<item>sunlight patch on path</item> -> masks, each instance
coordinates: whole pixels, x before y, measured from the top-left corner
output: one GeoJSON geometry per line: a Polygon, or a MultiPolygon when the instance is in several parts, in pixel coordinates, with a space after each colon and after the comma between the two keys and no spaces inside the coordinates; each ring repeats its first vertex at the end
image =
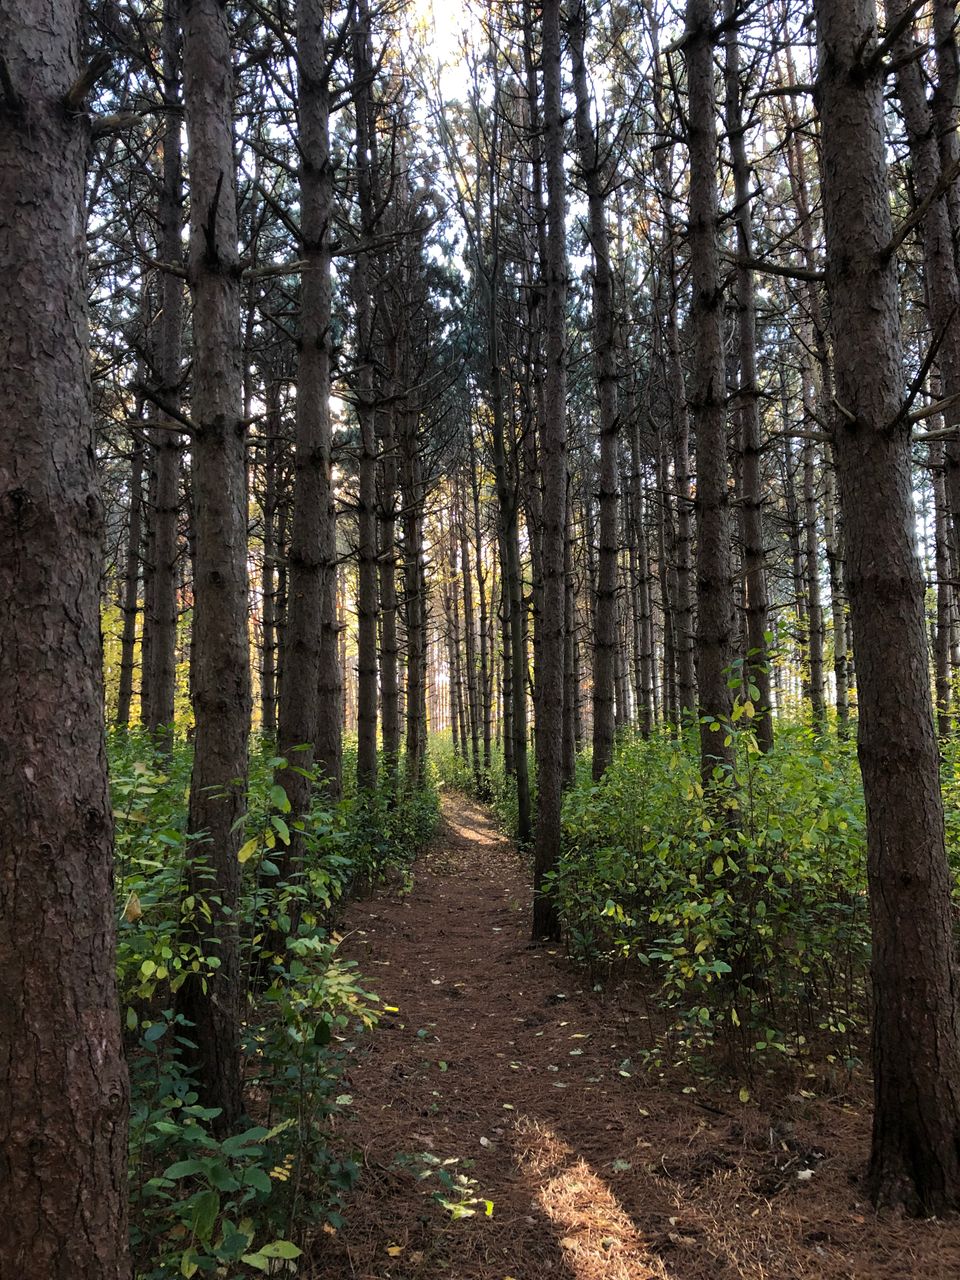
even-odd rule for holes
{"type": "Polygon", "coordinates": [[[583,1159],[547,1125],[533,1117],[520,1116],[514,1128],[516,1158],[521,1171],[545,1217],[555,1225],[570,1275],[580,1280],[672,1280],[659,1257],[648,1245],[605,1181],[583,1159]]]}

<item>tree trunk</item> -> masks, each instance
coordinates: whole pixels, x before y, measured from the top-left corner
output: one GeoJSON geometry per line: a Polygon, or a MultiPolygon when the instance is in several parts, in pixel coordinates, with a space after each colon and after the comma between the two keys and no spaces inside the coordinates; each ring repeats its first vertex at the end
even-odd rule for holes
{"type": "Polygon", "coordinates": [[[566,460],[566,370],[567,346],[565,316],[567,281],[562,89],[561,82],[560,0],[544,0],[542,9],[543,141],[547,186],[546,259],[541,263],[546,290],[544,414],[539,457],[542,480],[542,526],[541,549],[543,584],[536,734],[537,772],[537,817],[534,853],[534,892],[533,939],[539,941],[559,939],[560,924],[554,900],[545,893],[545,878],[555,866],[561,843],[561,762],[564,704],[565,578],[564,569],[567,467],[566,460]]]}
{"type": "Polygon", "coordinates": [[[895,259],[886,251],[891,237],[883,114],[883,68],[870,62],[876,46],[877,15],[874,0],[816,0],[828,288],[832,307],[838,413],[834,427],[859,691],[859,752],[867,810],[868,875],[873,935],[873,1056],[875,1107],[869,1186],[875,1204],[940,1215],[960,1208],[960,1028],[950,892],[924,618],[924,581],[914,545],[910,429],[905,410],[895,259]]]}
{"type": "Polygon", "coordinates": [[[356,120],[357,188],[361,222],[360,239],[352,276],[356,331],[357,367],[355,382],[356,410],[360,428],[358,515],[358,661],[357,724],[358,738],[357,777],[359,789],[375,789],[377,782],[377,707],[378,703],[377,630],[378,587],[376,490],[377,448],[375,427],[374,348],[370,243],[375,233],[377,213],[372,192],[373,148],[372,58],[369,47],[371,22],[365,0],[359,1],[353,39],[353,65],[356,87],[356,120]]]}
{"type": "Polygon", "coordinates": [[[215,1127],[228,1132],[242,1115],[239,1028],[241,994],[236,910],[240,880],[237,853],[242,837],[250,709],[247,595],[247,522],[245,433],[241,418],[240,318],[235,175],[232,128],[233,88],[228,12],[215,0],[190,0],[184,6],[184,85],[190,166],[190,284],[193,295],[194,354],[190,413],[198,428],[192,440],[192,523],[195,539],[192,676],[195,729],[188,830],[204,837],[194,845],[189,891],[211,902],[213,921],[204,927],[204,953],[219,956],[221,966],[208,976],[206,993],[198,980],[186,982],[179,992],[179,1009],[193,1025],[194,1068],[204,1105],[221,1109],[215,1127]]]}
{"type": "Polygon", "coordinates": [[[943,742],[950,736],[951,728],[950,634],[951,624],[952,586],[950,575],[949,534],[949,511],[947,501],[943,460],[944,448],[941,440],[930,445],[930,461],[933,485],[935,533],[936,617],[934,650],[935,698],[938,736],[943,742]]]}
{"type": "MultiPolygon", "coordinates": [[[[736,271],[739,349],[739,404],[741,467],[741,498],[740,509],[746,624],[746,655],[743,695],[749,694],[751,684],[757,691],[754,725],[758,745],[765,751],[772,750],[774,739],[768,644],[768,611],[762,510],[763,504],[761,466],[762,447],[756,353],[756,303],[754,271],[741,260],[736,271]]],[[[751,209],[750,172],[747,158],[741,96],[739,39],[735,20],[738,0],[725,0],[726,40],[726,123],[733,168],[738,256],[744,260],[753,258],[753,231],[751,209]]]]}
{"type": "Polygon", "coordinates": [[[713,58],[712,7],[709,0],[688,0],[686,46],[689,92],[690,207],[689,234],[693,291],[691,305],[696,357],[690,381],[689,401],[697,435],[697,676],[699,692],[701,767],[705,782],[712,780],[715,768],[733,766],[733,746],[726,745],[731,703],[728,681],[734,613],[732,585],[725,419],[726,390],[721,326],[718,228],[716,109],[713,58]]]}
{"type": "Polygon", "coordinates": [[[824,629],[821,595],[817,506],[816,501],[816,443],[809,440],[804,442],[803,457],[804,531],[804,552],[809,644],[809,687],[813,730],[817,735],[825,731],[824,679],[823,665],[824,629]]]}
{"type": "MultiPolygon", "coordinates": [[[[147,512],[147,543],[150,560],[149,588],[144,601],[141,718],[144,727],[159,735],[166,748],[172,748],[177,672],[178,575],[181,442],[172,417],[158,410],[163,427],[151,433],[151,499],[147,512]]],[[[159,212],[160,231],[158,248],[163,261],[176,267],[182,263],[182,112],[180,105],[179,7],[176,0],[164,0],[162,27],[162,71],[164,104],[162,185],[159,212]]],[[[172,271],[161,274],[162,311],[156,365],[161,400],[173,410],[179,405],[181,390],[181,349],[184,300],[183,280],[172,271]]]]}
{"type": "Polygon", "coordinates": [[[120,672],[116,724],[125,727],[129,725],[134,679],[137,619],[139,612],[139,592],[141,553],[143,451],[142,441],[139,436],[135,441],[131,459],[130,506],[122,592],[122,612],[123,618],[120,672]]]}
{"type": "Polygon", "coordinates": [[[273,737],[277,726],[277,600],[278,588],[277,565],[277,460],[280,426],[279,386],[274,378],[269,378],[265,388],[267,442],[264,451],[264,485],[261,501],[263,528],[263,561],[261,577],[262,612],[261,717],[263,734],[273,737]]]}
{"type": "Polygon", "coordinates": [[[84,183],[89,127],[86,114],[64,109],[63,99],[80,74],[80,5],[23,0],[0,11],[0,45],[9,82],[0,131],[0,224],[3,228],[0,299],[0,753],[0,1085],[4,1094],[0,1115],[0,1200],[5,1224],[0,1240],[0,1275],[72,1280],[120,1280],[127,1275],[127,1076],[123,1059],[115,982],[112,828],[105,752],[99,610],[103,517],[95,477],[94,431],[88,403],[84,183]]]}
{"type": "Polygon", "coordinates": [[[830,457],[825,464],[825,491],[824,508],[826,553],[830,583],[834,654],[834,671],[838,738],[845,741],[849,732],[849,703],[847,645],[847,633],[843,590],[841,538],[836,506],[836,483],[834,462],[830,457]]]}
{"type": "MultiPolygon", "coordinates": [[[[325,0],[298,0],[297,17],[301,253],[306,266],[300,277],[300,320],[292,524],[288,560],[288,593],[286,655],[279,699],[278,752],[296,767],[278,770],[276,782],[284,788],[294,818],[303,818],[311,804],[311,781],[307,772],[312,768],[319,727],[322,632],[325,577],[335,569],[323,553],[331,541],[326,526],[331,514],[330,340],[331,296],[329,232],[334,191],[329,154],[329,96],[324,27],[325,0]]],[[[294,828],[287,853],[278,864],[295,870],[302,852],[302,842],[294,828]]],[[[322,714],[338,726],[338,708],[325,706],[322,714]]]]}
{"type": "Polygon", "coordinates": [[[591,122],[591,99],[585,59],[586,5],[578,0],[568,24],[576,104],[575,131],[579,171],[586,191],[588,210],[588,238],[593,260],[593,339],[599,418],[599,559],[593,653],[593,780],[599,781],[612,758],[615,730],[614,688],[617,639],[618,517],[618,470],[617,447],[619,428],[618,381],[614,297],[609,238],[605,209],[606,176],[597,133],[591,122]]]}

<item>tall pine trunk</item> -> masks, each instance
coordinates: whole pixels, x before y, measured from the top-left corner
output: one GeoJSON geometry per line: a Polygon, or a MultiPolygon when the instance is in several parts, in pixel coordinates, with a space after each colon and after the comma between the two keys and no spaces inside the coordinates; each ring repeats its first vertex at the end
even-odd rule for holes
{"type": "Polygon", "coordinates": [[[113,834],[105,752],[99,620],[103,517],[95,476],[94,430],[88,402],[84,180],[89,131],[86,115],[63,105],[65,96],[80,74],[80,5],[23,0],[0,10],[0,39],[7,82],[0,133],[0,225],[3,229],[0,289],[0,770],[0,1027],[1,1275],[117,1280],[127,1276],[127,1078],[122,1051],[115,979],[112,861],[113,834]]]}
{"type": "Polygon", "coordinates": [[[564,565],[566,526],[566,370],[567,348],[565,312],[567,288],[563,122],[560,27],[560,0],[544,0],[542,11],[543,147],[547,187],[546,257],[541,265],[546,290],[544,411],[539,456],[542,485],[541,519],[542,605],[540,628],[536,739],[537,775],[537,815],[534,854],[534,889],[533,940],[558,939],[560,924],[555,903],[545,890],[545,879],[557,863],[561,840],[561,761],[564,715],[565,581],[564,565]]]}
{"type": "Polygon", "coordinates": [[[239,1025],[241,999],[237,918],[240,870],[237,854],[242,835],[250,712],[250,687],[247,600],[247,520],[245,432],[241,416],[240,320],[236,198],[232,127],[233,85],[228,12],[215,0],[190,0],[184,6],[184,88],[190,168],[190,232],[189,281],[193,296],[194,352],[190,411],[197,430],[192,440],[192,526],[195,532],[192,688],[195,721],[194,756],[187,829],[203,838],[191,847],[190,893],[210,902],[213,921],[196,925],[204,934],[204,954],[218,956],[221,965],[207,977],[205,992],[198,979],[189,980],[179,991],[179,1009],[193,1025],[190,1035],[196,1046],[193,1065],[204,1105],[221,1109],[215,1125],[223,1132],[235,1126],[242,1113],[239,1025]]]}
{"type": "Polygon", "coordinates": [[[914,542],[910,426],[905,409],[895,258],[888,251],[891,235],[883,110],[883,67],[875,52],[877,17],[874,0],[816,0],[828,289],[831,298],[837,403],[835,438],[859,695],[858,746],[867,810],[867,862],[872,928],[873,1058],[875,1106],[869,1185],[874,1203],[918,1213],[942,1214],[960,1208],[960,1018],[949,869],[947,864],[924,615],[924,581],[914,542]]]}
{"type": "MultiPolygon", "coordinates": [[[[302,817],[310,807],[311,784],[308,772],[314,761],[321,713],[328,733],[331,725],[340,726],[338,705],[320,707],[321,667],[325,578],[336,570],[326,554],[331,541],[327,525],[332,516],[330,390],[331,292],[329,236],[334,188],[329,153],[329,96],[324,27],[325,0],[299,0],[297,14],[300,176],[300,230],[304,268],[301,273],[299,360],[297,383],[293,513],[288,562],[288,599],[285,665],[279,691],[278,750],[295,768],[280,769],[277,780],[284,788],[294,817],[302,817]]],[[[296,863],[302,850],[295,830],[286,860],[296,863]]],[[[338,759],[317,762],[338,773],[338,759]]]]}
{"type": "Polygon", "coordinates": [[[733,751],[726,728],[732,706],[728,679],[734,617],[732,584],[726,438],[725,377],[722,334],[718,233],[716,102],[713,60],[712,6],[709,0],[688,0],[686,46],[689,94],[690,201],[689,230],[692,284],[691,316],[694,328],[694,363],[691,375],[689,399],[697,437],[697,594],[698,598],[697,675],[699,694],[701,765],[704,781],[710,781],[717,766],[732,765],[733,751]]]}

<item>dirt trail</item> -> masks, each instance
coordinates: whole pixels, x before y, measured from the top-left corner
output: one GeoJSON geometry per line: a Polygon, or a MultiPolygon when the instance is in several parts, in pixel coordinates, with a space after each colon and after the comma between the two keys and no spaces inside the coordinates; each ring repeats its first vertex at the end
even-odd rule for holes
{"type": "Polygon", "coordinates": [[[358,1050],[348,1078],[354,1103],[337,1136],[359,1153],[364,1176],[345,1208],[346,1226],[318,1240],[310,1275],[316,1280],[596,1280],[800,1280],[882,1280],[922,1276],[927,1280],[960,1276],[960,1226],[877,1221],[865,1205],[857,1183],[858,1163],[866,1149],[866,1115],[850,1103],[780,1096],[742,1104],[736,1094],[674,1073],[652,1078],[641,1071],[644,1015],[590,992],[558,953],[528,949],[530,895],[521,858],[480,807],[456,794],[445,798],[441,836],[415,867],[412,891],[383,894],[348,908],[345,946],[386,1006],[396,1007],[358,1050]],[[475,1216],[455,1221],[430,1195],[440,1189],[434,1162],[456,1159],[446,1169],[471,1179],[467,1196],[494,1202],[492,1217],[477,1203],[475,1216]]]}

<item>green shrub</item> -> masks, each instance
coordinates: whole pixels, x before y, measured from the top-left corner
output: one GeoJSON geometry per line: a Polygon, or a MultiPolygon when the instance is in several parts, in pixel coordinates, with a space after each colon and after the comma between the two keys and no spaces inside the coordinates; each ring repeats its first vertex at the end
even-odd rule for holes
{"type": "Polygon", "coordinates": [[[854,1033],[863,1026],[869,938],[866,894],[863,802],[853,745],[815,739],[809,728],[779,724],[775,751],[761,755],[750,727],[736,729],[736,765],[732,774],[718,773],[706,796],[701,783],[696,732],[676,741],[665,733],[621,739],[615,759],[599,785],[581,773],[564,803],[564,846],[554,882],[571,954],[600,978],[618,969],[645,970],[658,991],[672,1027],[692,1049],[718,1036],[739,1056],[771,1050],[798,1052],[815,1036],[832,1036],[841,1055],[855,1053],[854,1033]]]}
{"type": "Polygon", "coordinates": [[[293,815],[276,772],[298,765],[275,756],[268,742],[255,742],[251,750],[239,910],[244,1010],[245,1081],[259,1122],[221,1140],[212,1131],[217,1112],[203,1107],[182,1059],[192,1029],[174,1010],[176,992],[187,979],[203,984],[220,959],[205,952],[204,935],[212,914],[196,870],[188,892],[186,872],[192,838],[185,829],[192,752],[181,739],[166,758],[146,734],[115,732],[109,744],[116,825],[117,969],[132,1087],[130,1150],[131,1232],[137,1275],[147,1280],[178,1276],[266,1272],[300,1254],[295,1239],[311,1221],[338,1225],[341,1197],[358,1175],[354,1160],[331,1145],[328,1117],[350,1103],[340,1084],[351,1039],[376,1021],[377,998],[365,989],[354,964],[339,956],[334,920],[338,902],[395,866],[406,866],[434,831],[439,808],[433,773],[424,788],[356,795],[349,756],[345,762],[346,795],[334,806],[315,776],[308,813],[293,815]],[[299,866],[285,875],[282,852],[296,836],[302,855],[299,866]]]}

